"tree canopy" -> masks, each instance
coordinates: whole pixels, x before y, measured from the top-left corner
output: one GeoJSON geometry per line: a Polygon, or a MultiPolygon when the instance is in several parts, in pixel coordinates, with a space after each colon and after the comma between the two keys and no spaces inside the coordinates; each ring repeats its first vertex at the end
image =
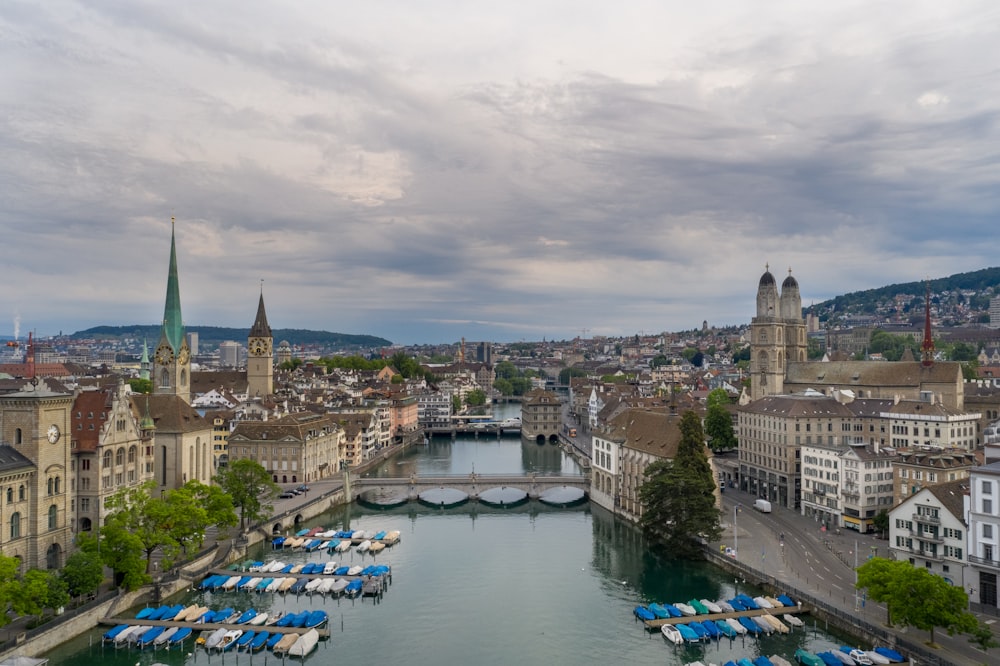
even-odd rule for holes
{"type": "Polygon", "coordinates": [[[930,632],[930,642],[934,642],[935,628],[944,628],[950,636],[956,632],[975,632],[979,626],[975,616],[968,612],[968,597],[964,590],[951,584],[923,568],[915,567],[905,560],[891,560],[876,557],[869,560],[858,569],[857,588],[868,590],[868,595],[873,599],[886,604],[888,612],[888,622],[910,626],[930,632]]]}
{"type": "Polygon", "coordinates": [[[700,417],[694,411],[687,411],[682,416],[679,424],[681,435],[677,453],[673,460],[666,459],[650,464],[645,471],[646,480],[638,491],[644,507],[640,522],[644,533],[654,547],[673,557],[695,559],[702,557],[702,541],[717,539],[720,533],[719,516],[714,497],[715,481],[705,450],[705,439],[700,417]]]}
{"type": "Polygon", "coordinates": [[[268,517],[273,507],[270,502],[281,490],[273,481],[266,469],[253,459],[240,459],[232,462],[220,471],[215,478],[216,483],[231,499],[233,507],[239,511],[239,526],[242,531],[248,523],[252,524],[268,517]]]}

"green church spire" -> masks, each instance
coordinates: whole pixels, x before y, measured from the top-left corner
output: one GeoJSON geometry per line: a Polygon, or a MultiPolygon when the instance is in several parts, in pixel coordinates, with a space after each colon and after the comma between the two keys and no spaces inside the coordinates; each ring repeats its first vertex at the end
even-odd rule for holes
{"type": "Polygon", "coordinates": [[[167,287],[163,321],[163,335],[175,353],[179,351],[184,340],[184,330],[180,302],[174,231],[174,218],[171,217],[171,240],[167,287]]]}

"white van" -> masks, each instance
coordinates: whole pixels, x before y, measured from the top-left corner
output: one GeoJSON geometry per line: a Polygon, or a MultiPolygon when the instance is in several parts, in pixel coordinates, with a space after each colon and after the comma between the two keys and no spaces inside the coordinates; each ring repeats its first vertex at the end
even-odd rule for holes
{"type": "Polygon", "coordinates": [[[770,513],[772,510],[771,504],[768,500],[762,499],[756,499],[754,503],[754,508],[759,511],[766,513],[770,513]]]}

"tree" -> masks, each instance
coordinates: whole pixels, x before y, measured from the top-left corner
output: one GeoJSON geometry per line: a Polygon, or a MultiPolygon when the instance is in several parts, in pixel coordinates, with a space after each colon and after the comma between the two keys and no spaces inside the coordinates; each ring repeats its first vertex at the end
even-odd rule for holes
{"type": "Polygon", "coordinates": [[[970,632],[969,642],[973,643],[984,652],[991,648],[1000,647],[1000,643],[995,638],[989,626],[984,623],[979,622],[976,628],[970,632]]]}
{"type": "Polygon", "coordinates": [[[105,565],[113,570],[115,585],[123,587],[127,590],[133,590],[152,580],[146,572],[146,565],[141,556],[143,543],[138,536],[129,531],[122,521],[115,521],[102,526],[100,532],[100,556],[105,565]]]}
{"type": "Polygon", "coordinates": [[[232,506],[239,512],[239,526],[241,531],[250,523],[255,523],[268,518],[273,507],[270,502],[280,491],[279,486],[273,482],[271,476],[264,467],[254,460],[240,459],[231,463],[216,475],[215,480],[218,485],[231,499],[232,506]]]}
{"type": "Polygon", "coordinates": [[[889,529],[890,523],[890,518],[887,509],[883,509],[872,518],[872,524],[883,539],[886,533],[889,529]]]}
{"type": "MultiPolygon", "coordinates": [[[[165,494],[164,499],[167,505],[167,532],[176,544],[176,548],[170,547],[171,554],[177,554],[178,550],[186,555],[190,555],[194,547],[200,547],[207,529],[212,525],[222,529],[236,525],[238,521],[231,496],[219,486],[209,486],[192,479],[179,488],[165,494]]],[[[171,562],[165,561],[164,566],[168,567],[171,562]]]]}
{"type": "Polygon", "coordinates": [[[710,408],[715,405],[728,405],[732,403],[732,401],[727,391],[722,388],[716,388],[709,392],[706,398],[706,406],[710,408]]]}
{"type": "Polygon", "coordinates": [[[560,384],[567,385],[570,383],[570,379],[574,377],[585,377],[589,375],[586,370],[580,368],[570,367],[561,369],[558,378],[560,384]]]}
{"type": "Polygon", "coordinates": [[[77,597],[97,591],[104,578],[103,563],[95,550],[86,550],[81,548],[68,557],[59,575],[66,586],[68,594],[73,597],[77,597]]]}
{"type": "Polygon", "coordinates": [[[934,645],[934,632],[937,627],[942,627],[951,635],[957,632],[974,632],[978,625],[977,618],[967,611],[968,597],[964,591],[922,568],[915,567],[907,561],[892,561],[877,557],[869,560],[857,570],[858,578],[856,585],[859,589],[867,588],[869,596],[874,600],[886,603],[889,624],[897,623],[906,626],[911,626],[930,632],[930,643],[934,645]]]}
{"type": "Polygon", "coordinates": [[[452,397],[452,414],[460,414],[462,411],[462,400],[460,394],[453,394],[452,397]]]}
{"type": "Polygon", "coordinates": [[[666,459],[650,464],[645,471],[646,480],[638,490],[644,509],[640,522],[646,536],[653,544],[672,556],[689,559],[701,557],[703,541],[717,539],[720,532],[719,517],[714,498],[715,480],[705,452],[705,440],[700,417],[692,411],[686,411],[679,424],[681,435],[676,456],[673,460],[666,459]]]}
{"type": "Polygon", "coordinates": [[[69,600],[69,595],[66,590],[66,585],[58,576],[56,572],[36,569],[31,569],[24,574],[11,602],[11,609],[19,615],[30,615],[40,617],[46,608],[58,608],[65,605],[69,600]]]}
{"type": "Polygon", "coordinates": [[[465,398],[465,403],[469,406],[481,406],[486,404],[486,397],[485,392],[481,389],[474,389],[467,392],[465,398]]]}
{"type": "Polygon", "coordinates": [[[737,446],[737,439],[733,431],[732,418],[726,407],[721,404],[715,403],[708,407],[705,419],[705,432],[709,438],[709,445],[715,451],[732,449],[737,446]]]}
{"type": "Polygon", "coordinates": [[[17,594],[19,584],[17,578],[17,574],[20,562],[17,558],[6,556],[0,553],[0,627],[4,626],[10,622],[11,618],[7,612],[17,594]]]}
{"type": "Polygon", "coordinates": [[[133,378],[128,380],[132,392],[138,394],[151,394],[153,391],[153,385],[150,379],[133,378]]]}
{"type": "Polygon", "coordinates": [[[139,486],[122,489],[110,497],[107,504],[111,511],[106,520],[105,528],[123,530],[134,536],[140,545],[140,549],[146,556],[145,574],[149,573],[152,563],[152,555],[159,548],[164,547],[166,555],[172,555],[175,550],[180,547],[171,534],[170,529],[172,520],[171,509],[162,498],[153,498],[150,493],[155,486],[155,482],[148,482],[139,486]]]}
{"type": "Polygon", "coordinates": [[[493,382],[493,388],[504,396],[511,396],[514,392],[513,384],[511,380],[499,378],[493,382]]]}
{"type": "Polygon", "coordinates": [[[495,374],[498,379],[511,379],[520,375],[520,372],[516,366],[511,362],[506,360],[498,363],[494,366],[494,370],[495,374]]]}

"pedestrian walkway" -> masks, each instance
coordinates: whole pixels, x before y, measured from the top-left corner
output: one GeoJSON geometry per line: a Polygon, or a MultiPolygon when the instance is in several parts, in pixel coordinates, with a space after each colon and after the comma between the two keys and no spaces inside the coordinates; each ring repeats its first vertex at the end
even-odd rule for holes
{"type": "MultiPolygon", "coordinates": [[[[771,513],[762,513],[753,509],[754,496],[728,488],[722,499],[723,534],[715,549],[736,549],[736,559],[762,574],[803,590],[855,617],[891,632],[901,639],[925,646],[930,638],[929,633],[911,627],[902,629],[885,627],[887,613],[884,606],[867,599],[864,592],[855,588],[855,567],[873,556],[888,556],[888,541],[845,530],[827,530],[820,524],[793,511],[775,506],[771,513]]],[[[939,649],[925,648],[939,658],[939,663],[963,666],[996,662],[1000,657],[1000,648],[984,653],[968,642],[968,635],[948,636],[944,630],[937,630],[934,637],[939,649]]],[[[976,614],[987,626],[995,627],[997,618],[976,614]]]]}

